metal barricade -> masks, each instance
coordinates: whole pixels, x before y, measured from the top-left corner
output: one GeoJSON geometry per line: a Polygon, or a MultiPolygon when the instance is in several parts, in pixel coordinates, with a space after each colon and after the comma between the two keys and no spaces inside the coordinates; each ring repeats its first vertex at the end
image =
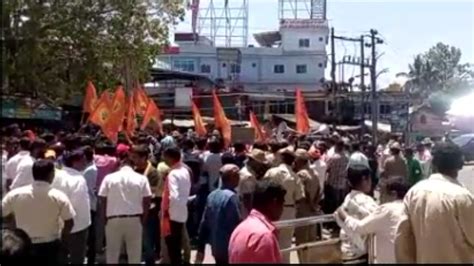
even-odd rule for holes
{"type": "MultiPolygon", "coordinates": [[[[305,261],[299,263],[343,263],[342,254],[340,248],[341,239],[339,238],[324,237],[322,231],[318,241],[306,243],[281,250],[281,253],[286,253],[296,251],[300,251],[299,260],[303,256],[305,261]]],[[[289,220],[285,220],[274,222],[275,227],[279,229],[291,227],[299,227],[311,225],[318,225],[322,228],[323,223],[335,222],[335,219],[333,215],[329,214],[330,215],[321,215],[295,219],[289,220]]],[[[369,262],[369,264],[374,262],[374,241],[373,236],[369,236],[368,245],[368,261],[364,260],[353,260],[343,264],[356,264],[369,262]]]]}

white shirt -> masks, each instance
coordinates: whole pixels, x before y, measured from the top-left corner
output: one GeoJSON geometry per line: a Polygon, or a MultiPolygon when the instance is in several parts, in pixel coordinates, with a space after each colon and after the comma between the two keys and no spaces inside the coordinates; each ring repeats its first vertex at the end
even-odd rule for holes
{"type": "Polygon", "coordinates": [[[30,153],[29,151],[22,151],[24,150],[20,151],[8,160],[5,167],[6,175],[5,179],[13,180],[16,176],[18,166],[21,160],[25,157],[31,154],[30,153]]]}
{"type": "Polygon", "coordinates": [[[404,215],[405,208],[402,200],[398,200],[392,202],[386,203],[380,206],[372,213],[361,220],[348,216],[344,222],[346,227],[352,234],[354,233],[362,235],[368,235],[375,234],[375,263],[396,263],[395,254],[395,246],[394,244],[397,228],[404,215]]]}
{"type": "Polygon", "coordinates": [[[33,177],[32,169],[35,159],[29,154],[23,157],[19,162],[16,170],[16,174],[10,187],[10,189],[13,189],[32,184],[34,180],[33,177]]]}
{"type": "Polygon", "coordinates": [[[51,187],[49,183],[40,181],[36,181],[31,185],[27,185],[9,192],[2,201],[2,218],[12,214],[15,216],[16,226],[24,230],[30,237],[33,243],[42,243],[54,241],[60,238],[61,225],[60,221],[70,220],[75,216],[75,212],[67,196],[62,192],[51,187]]]}
{"type": "Polygon", "coordinates": [[[317,175],[319,179],[320,187],[321,199],[324,198],[324,185],[326,180],[327,170],[327,166],[325,162],[321,159],[320,159],[313,162],[310,167],[317,175]]]}
{"type": "Polygon", "coordinates": [[[122,166],[119,171],[107,175],[102,182],[99,191],[99,197],[107,197],[106,216],[108,217],[122,215],[138,215],[143,213],[143,198],[152,196],[151,191],[147,177],[134,171],[130,166],[122,166]]]}
{"type": "Polygon", "coordinates": [[[55,177],[52,183],[52,187],[57,189],[61,191],[67,195],[76,213],[74,220],[74,226],[72,229],[71,233],[78,232],[85,229],[90,226],[91,222],[90,211],[90,202],[87,185],[84,176],[78,171],[72,168],[66,167],[65,166],[60,170],[56,170],[55,177]]]}
{"type": "Polygon", "coordinates": [[[7,157],[8,155],[6,151],[4,150],[2,150],[2,199],[4,194],[5,196],[6,190],[7,192],[6,185],[6,171],[7,157]]]}
{"type": "Polygon", "coordinates": [[[188,212],[187,205],[191,187],[191,177],[189,171],[181,163],[172,168],[168,175],[168,180],[170,199],[170,204],[169,208],[170,220],[177,222],[183,223],[187,221],[188,216],[188,212]]]}
{"type": "MultiPolygon", "coordinates": [[[[353,258],[357,258],[366,254],[367,254],[367,235],[353,232],[346,227],[343,221],[341,221],[336,215],[336,220],[341,229],[340,235],[341,241],[341,250],[344,256],[353,258]]],[[[352,190],[346,197],[341,207],[346,211],[348,215],[361,220],[375,211],[378,206],[374,199],[360,191],[352,190]]]]}

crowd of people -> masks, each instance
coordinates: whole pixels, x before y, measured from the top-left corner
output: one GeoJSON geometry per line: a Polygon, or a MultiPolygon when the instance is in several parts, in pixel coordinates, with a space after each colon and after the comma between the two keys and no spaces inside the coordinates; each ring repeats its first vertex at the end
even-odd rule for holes
{"type": "MultiPolygon", "coordinates": [[[[272,139],[247,145],[237,142],[226,148],[217,130],[206,137],[198,137],[192,132],[182,133],[171,131],[163,135],[141,131],[131,138],[121,138],[114,144],[101,135],[83,131],[36,134],[13,125],[7,128],[2,144],[2,203],[3,231],[2,262],[34,262],[48,265],[98,263],[116,264],[120,262],[153,264],[157,262],[174,264],[203,263],[206,256],[206,245],[210,245],[212,255],[217,264],[242,263],[290,263],[289,253],[280,250],[320,240],[327,235],[340,237],[343,262],[367,261],[371,242],[374,246],[375,261],[379,263],[474,262],[474,196],[457,181],[457,173],[463,166],[462,153],[458,147],[448,142],[435,143],[425,140],[415,147],[403,147],[395,136],[384,145],[374,145],[366,135],[358,139],[350,135],[334,133],[328,136],[297,136],[289,134],[282,139],[272,139]],[[336,222],[321,226],[314,225],[277,229],[274,222],[320,215],[333,214],[336,222]],[[191,262],[191,249],[197,249],[196,257],[191,262]]],[[[298,258],[301,263],[316,261],[310,255],[298,250],[298,258]]]]}

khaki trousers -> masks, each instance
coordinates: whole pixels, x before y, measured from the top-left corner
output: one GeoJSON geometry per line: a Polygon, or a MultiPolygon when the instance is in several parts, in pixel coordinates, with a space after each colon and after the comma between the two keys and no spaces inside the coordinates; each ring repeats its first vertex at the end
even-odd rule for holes
{"type": "Polygon", "coordinates": [[[125,246],[128,258],[128,264],[140,264],[142,252],[142,225],[140,217],[129,217],[125,218],[114,218],[107,221],[105,230],[107,247],[106,245],[106,264],[118,264],[121,251],[122,243],[125,246]]]}
{"type": "MultiPolygon", "coordinates": [[[[278,237],[279,235],[279,243],[280,249],[286,249],[291,247],[292,245],[292,240],[294,233],[294,227],[290,228],[286,228],[279,230],[278,237]]],[[[295,219],[296,215],[296,211],[295,207],[284,207],[282,215],[280,219],[281,220],[288,220],[295,219]]],[[[282,254],[282,263],[286,264],[290,263],[290,254],[291,253],[287,252],[282,254]]]]}

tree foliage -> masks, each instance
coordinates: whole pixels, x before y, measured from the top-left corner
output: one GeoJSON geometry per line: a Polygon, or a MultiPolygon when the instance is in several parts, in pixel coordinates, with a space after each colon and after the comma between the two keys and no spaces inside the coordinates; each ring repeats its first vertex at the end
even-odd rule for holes
{"type": "Polygon", "coordinates": [[[417,94],[426,99],[432,94],[439,92],[452,96],[462,94],[471,89],[473,89],[470,85],[474,77],[474,71],[468,63],[462,64],[460,60],[462,54],[460,49],[442,43],[438,43],[426,52],[416,56],[413,63],[409,65],[409,73],[406,75],[410,78],[406,85],[410,92],[417,94]]]}
{"type": "Polygon", "coordinates": [[[82,94],[87,80],[91,79],[101,88],[111,88],[118,83],[131,84],[130,80],[143,82],[147,80],[149,68],[153,65],[156,57],[167,42],[169,27],[184,17],[183,1],[165,0],[6,0],[3,3],[2,25],[3,64],[3,90],[7,93],[19,93],[30,96],[49,99],[61,103],[74,96],[82,94]]]}

